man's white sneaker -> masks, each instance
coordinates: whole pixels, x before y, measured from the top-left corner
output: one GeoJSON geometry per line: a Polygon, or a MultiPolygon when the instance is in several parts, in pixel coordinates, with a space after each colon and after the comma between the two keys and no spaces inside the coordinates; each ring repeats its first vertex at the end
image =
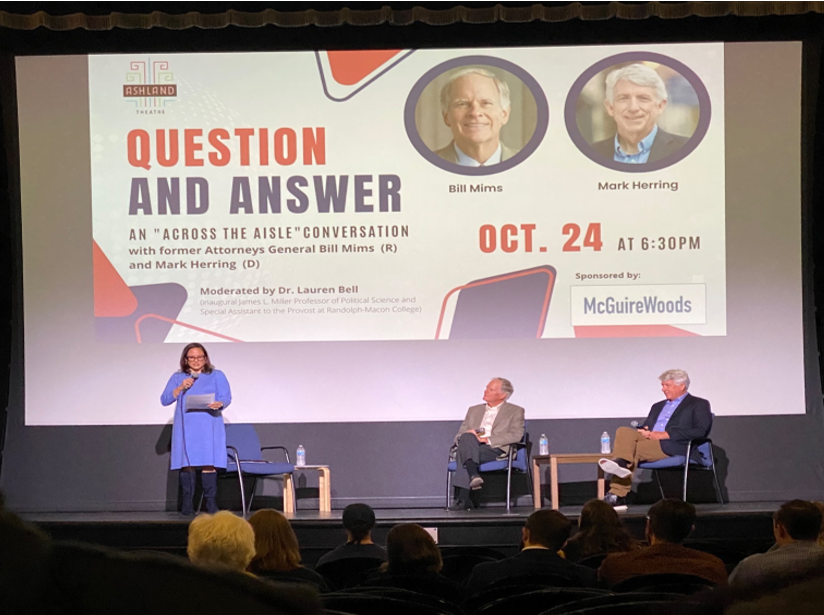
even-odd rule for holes
{"type": "Polygon", "coordinates": [[[631,476],[632,472],[628,469],[623,467],[613,460],[605,458],[601,458],[598,463],[604,472],[612,474],[620,478],[625,478],[631,476]]]}

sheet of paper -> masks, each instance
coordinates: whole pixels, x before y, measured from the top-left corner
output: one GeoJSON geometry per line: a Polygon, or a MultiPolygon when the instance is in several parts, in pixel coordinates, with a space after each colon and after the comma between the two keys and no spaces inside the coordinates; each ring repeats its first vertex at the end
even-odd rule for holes
{"type": "Polygon", "coordinates": [[[203,410],[210,409],[208,405],[214,403],[215,399],[215,396],[212,392],[211,394],[187,395],[185,402],[185,407],[186,411],[197,410],[203,410]]]}

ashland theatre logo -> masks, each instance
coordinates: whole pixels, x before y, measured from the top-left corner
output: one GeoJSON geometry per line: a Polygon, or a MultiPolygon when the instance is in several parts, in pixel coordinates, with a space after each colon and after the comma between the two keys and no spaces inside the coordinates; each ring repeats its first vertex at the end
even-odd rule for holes
{"type": "Polygon", "coordinates": [[[165,109],[168,104],[175,101],[177,94],[177,85],[174,81],[174,74],[169,69],[169,61],[154,61],[148,59],[131,61],[129,65],[129,70],[126,74],[123,89],[123,97],[135,105],[136,113],[140,115],[160,115],[165,114],[165,109]]]}

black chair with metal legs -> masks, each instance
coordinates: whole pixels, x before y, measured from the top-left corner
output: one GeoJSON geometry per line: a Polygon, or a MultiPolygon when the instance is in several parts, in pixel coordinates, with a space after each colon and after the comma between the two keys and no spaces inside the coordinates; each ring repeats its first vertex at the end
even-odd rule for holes
{"type": "MultiPolygon", "coordinates": [[[[531,489],[532,480],[531,473],[531,465],[529,455],[530,444],[528,432],[525,430],[521,441],[512,445],[506,458],[481,464],[478,468],[480,473],[507,471],[506,512],[510,512],[512,499],[511,492],[512,473],[513,469],[526,475],[534,503],[534,495],[531,489]]],[[[448,509],[451,503],[452,493],[452,474],[457,468],[457,463],[453,457],[454,452],[451,450],[447,470],[446,508],[448,509]]]]}
{"type": "Polygon", "coordinates": [[[687,502],[687,491],[689,471],[694,470],[713,471],[715,493],[719,503],[725,504],[717,474],[715,461],[712,448],[712,440],[708,438],[692,439],[688,444],[685,456],[678,455],[652,462],[642,462],[638,464],[638,468],[652,470],[659,487],[662,498],[666,498],[658,471],[663,470],[679,470],[683,468],[683,480],[682,499],[687,502]],[[691,455],[694,449],[698,451],[698,460],[692,458],[691,455]]]}
{"type": "Polygon", "coordinates": [[[256,488],[258,478],[273,476],[282,476],[284,480],[283,490],[284,508],[285,512],[294,512],[296,501],[294,483],[291,479],[296,467],[290,463],[288,450],[281,446],[268,446],[262,447],[254,426],[250,424],[226,424],[226,439],[228,460],[226,470],[228,474],[237,473],[244,516],[250,511],[256,488]],[[263,458],[263,451],[278,449],[283,451],[286,459],[286,463],[269,461],[263,458]],[[254,480],[248,504],[243,481],[243,476],[251,476],[254,480]]]}

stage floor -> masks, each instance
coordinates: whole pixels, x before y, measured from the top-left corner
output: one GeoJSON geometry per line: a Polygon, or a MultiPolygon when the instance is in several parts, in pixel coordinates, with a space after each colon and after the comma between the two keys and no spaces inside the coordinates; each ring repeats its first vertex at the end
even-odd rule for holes
{"type": "MultiPolygon", "coordinates": [[[[188,522],[192,519],[172,512],[41,512],[37,513],[20,513],[21,517],[37,525],[55,540],[78,540],[126,550],[154,550],[185,555],[188,522]]],[[[516,551],[524,521],[535,510],[531,507],[514,507],[509,515],[503,507],[491,507],[478,510],[454,512],[436,508],[420,509],[379,509],[375,511],[377,522],[373,535],[376,542],[383,544],[390,528],[399,523],[416,523],[432,530],[442,548],[461,546],[492,546],[512,555],[516,551]]],[[[763,550],[773,542],[772,513],[780,506],[781,502],[750,502],[723,505],[715,504],[698,504],[696,528],[689,540],[722,542],[745,553],[763,550]]],[[[316,510],[300,510],[289,517],[298,537],[305,564],[312,565],[322,554],[346,540],[341,525],[342,509],[323,514],[316,510]]],[[[636,538],[643,539],[648,505],[631,507],[620,514],[629,530],[636,538]]],[[[575,524],[582,507],[563,507],[559,510],[575,524]]]]}
{"type": "MultiPolygon", "coordinates": [[[[508,514],[504,507],[495,506],[468,511],[449,511],[442,508],[407,509],[375,509],[377,525],[404,523],[427,523],[433,521],[449,524],[454,523],[504,521],[508,519],[519,524],[535,510],[532,506],[513,507],[508,514]]],[[[175,512],[159,511],[153,512],[42,512],[18,513],[22,518],[37,524],[108,523],[174,523],[187,524],[190,519],[175,512]]],[[[699,517],[772,514],[782,502],[748,502],[722,505],[718,504],[696,504],[699,517]]],[[[325,513],[314,510],[302,510],[286,515],[296,526],[307,524],[331,524],[339,527],[343,509],[325,513]]],[[[645,518],[649,505],[629,506],[628,510],[619,513],[622,518],[631,519],[638,517],[645,518]]],[[[560,507],[560,512],[575,521],[581,513],[582,506],[560,507]]]]}

